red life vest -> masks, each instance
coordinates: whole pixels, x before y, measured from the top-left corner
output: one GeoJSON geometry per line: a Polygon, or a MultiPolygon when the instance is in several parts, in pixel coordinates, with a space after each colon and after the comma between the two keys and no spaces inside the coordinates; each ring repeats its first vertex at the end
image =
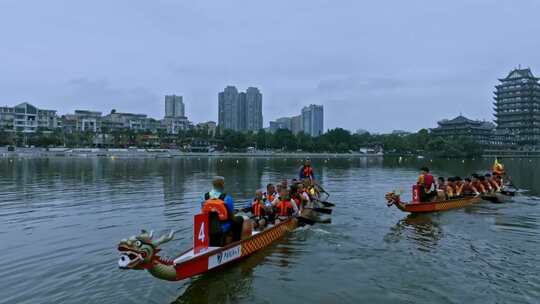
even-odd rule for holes
{"type": "Polygon", "coordinates": [[[254,216],[256,217],[260,217],[264,215],[264,207],[263,203],[259,201],[255,201],[252,205],[251,211],[254,216]]]}
{"type": "Polygon", "coordinates": [[[311,178],[313,175],[313,171],[311,166],[304,166],[303,171],[304,178],[305,177],[311,178]]]}
{"type": "Polygon", "coordinates": [[[301,199],[297,198],[293,198],[292,200],[293,200],[298,208],[300,208],[301,203],[301,199]]]}
{"type": "Polygon", "coordinates": [[[428,173],[426,174],[424,174],[424,184],[421,186],[423,186],[425,191],[427,191],[431,189],[433,182],[434,184],[434,179],[432,175],[428,173]]]}
{"type": "Polygon", "coordinates": [[[219,217],[220,222],[221,221],[225,221],[229,219],[229,216],[227,207],[223,199],[225,198],[226,194],[222,194],[217,198],[210,198],[209,193],[206,193],[205,196],[206,201],[204,203],[202,207],[202,213],[207,214],[211,212],[217,212],[219,217]]]}
{"type": "Polygon", "coordinates": [[[287,201],[281,200],[276,207],[276,212],[278,216],[289,216],[293,214],[294,209],[292,205],[290,200],[285,200],[287,201]]]}

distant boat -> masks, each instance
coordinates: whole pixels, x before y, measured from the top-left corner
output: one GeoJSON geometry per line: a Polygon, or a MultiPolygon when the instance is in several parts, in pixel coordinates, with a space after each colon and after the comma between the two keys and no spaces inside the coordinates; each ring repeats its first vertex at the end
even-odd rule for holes
{"type": "Polygon", "coordinates": [[[424,159],[425,157],[421,155],[419,155],[418,154],[417,159],[424,159]]]}

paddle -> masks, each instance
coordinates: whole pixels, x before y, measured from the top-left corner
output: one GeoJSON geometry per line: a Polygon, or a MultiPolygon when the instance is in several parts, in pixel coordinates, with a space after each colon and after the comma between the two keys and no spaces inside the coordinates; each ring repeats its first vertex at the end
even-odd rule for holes
{"type": "Polygon", "coordinates": [[[330,202],[324,201],[319,201],[323,206],[328,207],[332,207],[336,206],[335,204],[330,202]]]}
{"type": "Polygon", "coordinates": [[[313,225],[317,222],[311,219],[300,216],[299,216],[297,217],[296,217],[300,223],[309,225],[313,225]]]}
{"type": "Polygon", "coordinates": [[[333,210],[331,209],[325,208],[321,208],[315,207],[313,208],[303,208],[305,209],[312,210],[316,212],[327,214],[331,214],[333,210]]]}

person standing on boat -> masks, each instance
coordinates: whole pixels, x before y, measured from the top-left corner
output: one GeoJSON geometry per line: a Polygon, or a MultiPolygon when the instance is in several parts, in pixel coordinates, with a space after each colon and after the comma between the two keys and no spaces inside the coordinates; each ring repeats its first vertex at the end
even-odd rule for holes
{"type": "Polygon", "coordinates": [[[422,167],[421,169],[421,173],[419,177],[417,182],[417,186],[419,191],[419,194],[420,202],[427,202],[431,199],[432,195],[431,189],[433,184],[434,184],[434,179],[432,175],[431,176],[430,171],[428,167],[422,167]]]}
{"type": "Polygon", "coordinates": [[[309,180],[314,183],[315,177],[311,163],[311,161],[312,160],[308,159],[304,162],[304,165],[300,168],[299,175],[299,179],[302,180],[308,179],[309,180]]]}
{"type": "MultiPolygon", "coordinates": [[[[212,190],[204,194],[202,203],[201,204],[203,213],[217,212],[219,218],[220,230],[217,234],[221,236],[231,231],[233,237],[233,241],[237,241],[241,239],[243,224],[243,217],[239,216],[235,216],[234,203],[232,197],[224,192],[225,184],[224,178],[220,176],[215,176],[212,181],[212,190]]],[[[221,238],[218,243],[222,243],[221,238]]]]}

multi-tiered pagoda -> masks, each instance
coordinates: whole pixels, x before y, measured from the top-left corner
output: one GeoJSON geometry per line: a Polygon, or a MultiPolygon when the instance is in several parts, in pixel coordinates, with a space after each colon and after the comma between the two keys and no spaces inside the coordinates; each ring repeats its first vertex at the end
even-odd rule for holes
{"type": "Polygon", "coordinates": [[[540,89],[539,78],[535,77],[529,68],[525,69],[518,68],[511,71],[507,77],[503,79],[498,79],[501,83],[496,86],[495,97],[495,114],[498,133],[505,145],[525,147],[540,147],[540,89]]]}

